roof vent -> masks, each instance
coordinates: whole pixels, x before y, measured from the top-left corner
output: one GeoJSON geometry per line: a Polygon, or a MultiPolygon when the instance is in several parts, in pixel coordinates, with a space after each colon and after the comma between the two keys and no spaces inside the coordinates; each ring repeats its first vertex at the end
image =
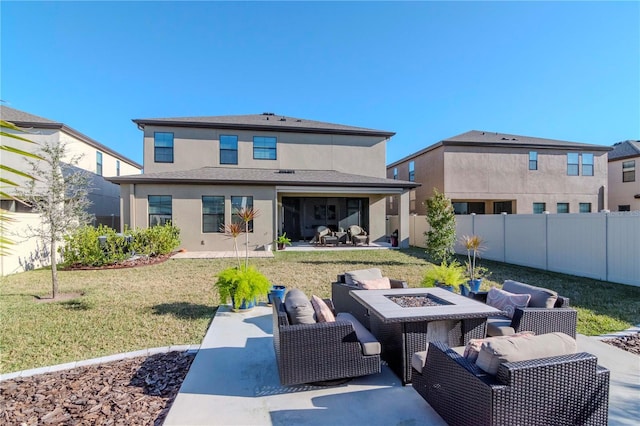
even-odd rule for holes
{"type": "Polygon", "coordinates": [[[280,120],[281,121],[286,121],[286,118],[285,117],[281,117],[280,120]]]}
{"type": "Polygon", "coordinates": [[[267,116],[273,116],[276,115],[272,112],[263,112],[262,115],[267,116]]]}
{"type": "Polygon", "coordinates": [[[301,122],[302,120],[301,119],[297,119],[296,122],[301,122]]]}
{"type": "Polygon", "coordinates": [[[280,174],[295,174],[295,170],[289,169],[282,169],[277,172],[280,174]]]}
{"type": "Polygon", "coordinates": [[[501,140],[510,140],[508,138],[504,137],[502,137],[501,140]]]}

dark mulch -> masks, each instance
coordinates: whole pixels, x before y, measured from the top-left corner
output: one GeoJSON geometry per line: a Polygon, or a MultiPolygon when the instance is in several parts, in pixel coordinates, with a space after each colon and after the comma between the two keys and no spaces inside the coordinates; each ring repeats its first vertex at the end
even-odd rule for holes
{"type": "Polygon", "coordinates": [[[97,267],[82,265],[71,265],[65,268],[60,268],[63,270],[92,270],[115,269],[131,268],[135,267],[152,265],[164,262],[173,256],[176,252],[173,253],[154,256],[136,256],[121,262],[110,265],[106,265],[97,267]]]}
{"type": "Polygon", "coordinates": [[[640,356],[640,333],[636,333],[631,335],[614,339],[610,339],[602,340],[606,343],[610,344],[619,348],[635,354],[640,356]]]}
{"type": "Polygon", "coordinates": [[[64,371],[8,380],[0,382],[0,424],[15,425],[66,424],[97,425],[161,425],[186,375],[195,355],[184,352],[171,352],[152,356],[123,360],[94,366],[80,367],[64,371]]]}

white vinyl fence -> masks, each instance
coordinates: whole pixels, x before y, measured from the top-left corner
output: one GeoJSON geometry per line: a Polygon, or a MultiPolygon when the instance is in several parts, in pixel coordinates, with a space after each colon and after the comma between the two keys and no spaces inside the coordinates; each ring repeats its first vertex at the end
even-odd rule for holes
{"type": "MultiPolygon", "coordinates": [[[[574,214],[456,215],[457,240],[461,235],[479,235],[485,242],[486,249],[481,258],[607,281],[640,286],[640,212],[623,212],[574,214]]],[[[425,247],[425,233],[428,228],[425,216],[410,216],[410,244],[414,246],[425,247]]],[[[455,248],[457,253],[466,254],[465,249],[458,243],[455,248]]],[[[390,217],[391,227],[398,218],[390,217]]]]}

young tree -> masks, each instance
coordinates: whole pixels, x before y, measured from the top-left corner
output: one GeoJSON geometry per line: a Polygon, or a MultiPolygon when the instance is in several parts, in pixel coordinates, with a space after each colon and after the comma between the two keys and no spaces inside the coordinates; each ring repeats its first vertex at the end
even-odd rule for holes
{"type": "Polygon", "coordinates": [[[455,217],[453,207],[450,200],[444,194],[440,193],[434,187],[434,195],[424,202],[426,209],[426,219],[430,227],[429,231],[424,233],[426,237],[426,251],[433,259],[440,262],[449,260],[452,255],[455,242],[455,217]]]}
{"type": "Polygon", "coordinates": [[[20,193],[20,197],[32,206],[33,212],[41,215],[41,226],[27,226],[27,236],[40,238],[44,244],[49,246],[52,278],[52,298],[56,298],[58,291],[57,262],[57,245],[65,235],[90,222],[93,217],[86,211],[90,204],[88,197],[89,189],[89,177],[86,171],[75,167],[81,159],[78,155],[66,161],[67,156],[66,143],[46,143],[41,145],[38,154],[43,160],[28,160],[32,174],[36,180],[28,183],[26,191],[20,193]]]}

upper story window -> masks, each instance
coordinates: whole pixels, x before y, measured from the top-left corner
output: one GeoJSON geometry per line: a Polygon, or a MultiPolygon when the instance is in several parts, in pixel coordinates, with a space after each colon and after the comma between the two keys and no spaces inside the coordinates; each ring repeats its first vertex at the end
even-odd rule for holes
{"type": "Polygon", "coordinates": [[[220,135],[220,164],[238,164],[238,136],[232,135],[220,135]]]}
{"type": "Polygon", "coordinates": [[[529,154],[529,170],[538,170],[538,155],[536,151],[530,151],[529,154]]]}
{"type": "Polygon", "coordinates": [[[569,203],[557,203],[557,213],[569,213],[569,203]]]}
{"type": "Polygon", "coordinates": [[[273,137],[255,136],[253,139],[253,158],[257,159],[276,160],[277,156],[277,152],[276,148],[277,142],[277,138],[273,137]]]}
{"type": "Polygon", "coordinates": [[[166,223],[170,223],[172,219],[172,196],[168,195],[148,195],[148,202],[149,226],[165,225],[166,223]]]}
{"type": "Polygon", "coordinates": [[[120,168],[120,161],[118,160],[116,160],[116,176],[120,176],[121,171],[120,168]]]}
{"type": "Polygon", "coordinates": [[[103,156],[101,152],[97,150],[96,155],[96,174],[102,176],[103,172],[103,156]]]}
{"type": "Polygon", "coordinates": [[[570,176],[578,176],[579,174],[579,154],[577,153],[568,153],[567,156],[567,174],[570,176]]]}
{"type": "Polygon", "coordinates": [[[174,134],[167,132],[154,132],[154,162],[161,163],[173,163],[174,159],[174,134]]]}
{"type": "Polygon", "coordinates": [[[415,181],[415,163],[416,162],[413,161],[409,162],[409,181],[415,181]]]}
{"type": "Polygon", "coordinates": [[[533,213],[536,214],[542,214],[546,209],[546,203],[542,202],[534,202],[533,205],[533,213]]]}
{"type": "Polygon", "coordinates": [[[594,155],[591,153],[584,153],[581,155],[582,159],[582,172],[583,176],[593,176],[594,174],[594,155]]]}
{"type": "Polygon", "coordinates": [[[393,179],[396,180],[398,179],[398,169],[399,168],[395,167],[393,169],[393,179]]]}
{"type": "Polygon", "coordinates": [[[629,160],[631,161],[626,161],[622,163],[622,182],[635,182],[635,160],[629,160]]]}
{"type": "MultiPolygon", "coordinates": [[[[242,220],[237,213],[243,209],[253,209],[253,196],[231,196],[232,218],[232,223],[239,223],[244,231],[245,224],[242,220]]],[[[253,221],[249,221],[249,232],[253,232],[253,221]]]]}
{"type": "Polygon", "coordinates": [[[225,200],[224,196],[202,196],[202,225],[203,233],[223,232],[224,222],[224,204],[225,200]]]}

